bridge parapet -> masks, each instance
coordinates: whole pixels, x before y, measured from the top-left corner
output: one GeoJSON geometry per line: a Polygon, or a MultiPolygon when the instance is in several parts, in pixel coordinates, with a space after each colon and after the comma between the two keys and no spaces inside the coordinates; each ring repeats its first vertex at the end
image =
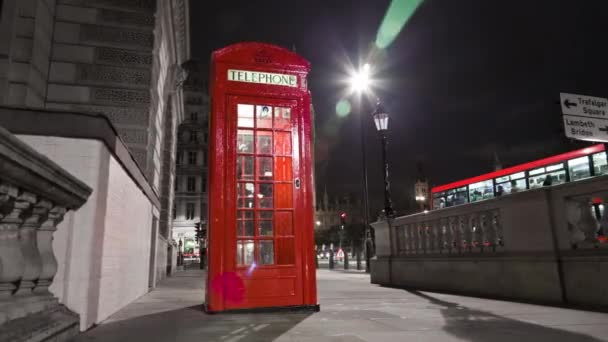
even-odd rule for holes
{"type": "Polygon", "coordinates": [[[478,202],[373,223],[376,239],[377,257],[372,263],[372,282],[384,285],[396,286],[552,303],[566,303],[608,308],[608,291],[605,285],[608,280],[608,210],[604,210],[604,204],[608,199],[608,176],[602,176],[556,186],[532,190],[478,202]]]}

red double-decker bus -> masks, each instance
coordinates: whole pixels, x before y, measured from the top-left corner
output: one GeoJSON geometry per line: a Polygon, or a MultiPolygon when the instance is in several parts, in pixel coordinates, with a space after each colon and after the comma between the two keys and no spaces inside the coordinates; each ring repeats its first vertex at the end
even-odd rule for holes
{"type": "Polygon", "coordinates": [[[544,186],[555,185],[601,175],[608,174],[608,165],[604,145],[600,144],[507,168],[493,172],[431,188],[433,210],[492,198],[517,192],[544,186]]]}

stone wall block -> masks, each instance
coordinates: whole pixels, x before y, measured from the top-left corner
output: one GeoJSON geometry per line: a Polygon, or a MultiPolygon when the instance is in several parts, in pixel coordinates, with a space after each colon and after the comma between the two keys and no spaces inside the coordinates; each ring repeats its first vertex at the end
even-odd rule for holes
{"type": "Polygon", "coordinates": [[[15,295],[26,295],[31,294],[35,285],[35,281],[40,277],[42,270],[42,259],[37,244],[37,231],[43,222],[47,220],[49,210],[53,207],[50,201],[39,199],[33,206],[29,216],[24,221],[19,231],[19,237],[21,248],[25,261],[25,266],[23,275],[18,290],[15,295]]]}
{"type": "Polygon", "coordinates": [[[46,221],[43,222],[37,233],[37,242],[39,251],[42,261],[42,271],[34,289],[34,293],[51,295],[48,289],[57,271],[57,262],[52,249],[52,244],[53,234],[57,226],[63,219],[66,212],[66,208],[57,206],[50,210],[46,221]]]}

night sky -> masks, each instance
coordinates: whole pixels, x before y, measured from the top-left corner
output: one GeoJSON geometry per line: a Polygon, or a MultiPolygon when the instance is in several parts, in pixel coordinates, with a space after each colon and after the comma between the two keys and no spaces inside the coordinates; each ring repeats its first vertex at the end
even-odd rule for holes
{"type": "MultiPolygon", "coordinates": [[[[608,97],[608,1],[559,1],[426,0],[378,62],[382,68],[375,77],[382,81],[382,88],[376,91],[391,115],[390,140],[391,179],[395,206],[401,209],[412,195],[418,162],[433,186],[492,171],[495,151],[504,167],[588,145],[570,141],[563,137],[561,114],[558,102],[560,91],[608,97]]],[[[361,176],[359,113],[369,116],[374,104],[366,102],[354,108],[349,116],[341,118],[336,115],[335,105],[344,94],[345,66],[349,63],[357,65],[367,56],[389,2],[380,0],[326,1],[195,1],[191,2],[192,51],[195,58],[207,63],[213,50],[241,41],[258,41],[276,44],[296,51],[313,63],[309,83],[316,112],[316,180],[319,190],[326,186],[330,195],[360,192],[361,176]]],[[[382,206],[382,180],[379,142],[371,118],[366,119],[370,199],[373,210],[382,206]]]]}

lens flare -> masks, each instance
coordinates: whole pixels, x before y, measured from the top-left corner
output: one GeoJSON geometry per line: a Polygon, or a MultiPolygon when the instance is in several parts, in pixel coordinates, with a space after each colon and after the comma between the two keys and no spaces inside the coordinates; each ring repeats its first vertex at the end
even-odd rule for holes
{"type": "Polygon", "coordinates": [[[351,106],[350,102],[346,99],[340,99],[336,105],[336,112],[339,117],[344,117],[348,115],[351,111],[351,106]]]}
{"type": "Polygon", "coordinates": [[[415,12],[423,0],[392,0],[379,28],[376,39],[375,44],[378,48],[383,49],[387,48],[399,34],[407,22],[415,12]]]}

